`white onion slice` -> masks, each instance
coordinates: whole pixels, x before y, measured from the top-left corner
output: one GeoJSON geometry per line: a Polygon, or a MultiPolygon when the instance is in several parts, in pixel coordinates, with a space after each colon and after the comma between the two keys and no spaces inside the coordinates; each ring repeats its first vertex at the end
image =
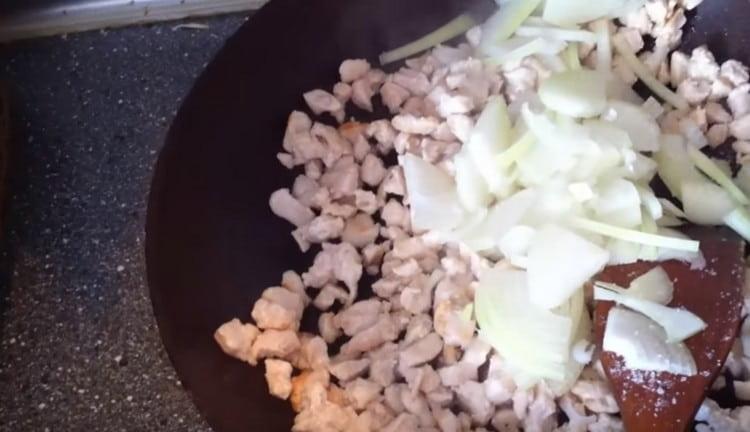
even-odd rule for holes
{"type": "Polygon", "coordinates": [[[407,58],[461,35],[478,24],[470,16],[465,14],[457,17],[445,25],[417,40],[396,49],[382,53],[379,58],[380,64],[385,65],[406,58],[407,58]]]}
{"type": "Polygon", "coordinates": [[[659,149],[661,130],[655,120],[641,107],[637,105],[622,101],[610,101],[607,110],[604,115],[603,119],[612,123],[627,132],[635,149],[639,151],[658,151],[659,149]]]}
{"type": "Polygon", "coordinates": [[[502,3],[499,10],[488,19],[483,26],[481,47],[492,46],[509,38],[523,23],[534,11],[540,4],[542,0],[509,0],[502,3]]]}
{"type": "Polygon", "coordinates": [[[583,30],[577,30],[548,27],[538,27],[527,25],[522,25],[517,29],[515,33],[517,36],[528,37],[539,37],[547,39],[552,39],[570,42],[576,42],[597,43],[597,35],[589,31],[583,30]]]}
{"type": "Polygon", "coordinates": [[[542,82],[539,87],[539,96],[547,108],[571,117],[593,117],[602,113],[606,106],[606,75],[600,72],[583,69],[578,69],[555,74],[542,82]]]}
{"type": "Polygon", "coordinates": [[[724,172],[715,162],[698,149],[688,145],[687,151],[688,155],[697,168],[718,184],[734,199],[741,205],[749,205],[750,201],[746,195],[732,181],[731,177],[724,172]]]}
{"type": "Polygon", "coordinates": [[[596,282],[594,290],[594,299],[598,301],[613,301],[645,315],[660,325],[666,333],[666,340],[671,343],[682,341],[692,336],[705,329],[706,323],[698,316],[687,310],[679,308],[670,308],[654,302],[644,300],[629,296],[616,293],[597,283],[596,282]]]}
{"type": "Polygon", "coordinates": [[[603,341],[603,350],[615,353],[623,357],[626,365],[629,369],[671,373],[676,375],[693,376],[698,372],[693,356],[683,343],[668,343],[664,329],[645,316],[620,307],[616,307],[611,309],[608,315],[603,341]]]}
{"type": "Polygon", "coordinates": [[[699,242],[676,236],[652,234],[634,230],[619,227],[579,217],[574,217],[569,220],[569,224],[574,228],[614,238],[644,245],[695,253],[699,251],[699,242]]]}
{"type": "Polygon", "coordinates": [[[465,213],[458,199],[456,188],[453,178],[448,174],[417,156],[407,153],[400,160],[404,173],[408,194],[413,226],[417,229],[448,231],[458,226],[465,219],[465,213]]]}
{"type": "Polygon", "coordinates": [[[736,205],[729,194],[722,188],[706,179],[700,181],[686,181],[682,183],[681,199],[687,219],[694,223],[704,225],[720,225],[724,223],[724,219],[735,209],[736,205]]]}

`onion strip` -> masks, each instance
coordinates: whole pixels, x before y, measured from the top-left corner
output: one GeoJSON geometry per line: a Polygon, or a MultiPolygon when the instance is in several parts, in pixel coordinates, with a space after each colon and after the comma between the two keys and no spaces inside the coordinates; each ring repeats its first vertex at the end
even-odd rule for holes
{"type": "Polygon", "coordinates": [[[635,230],[623,228],[584,218],[576,217],[569,220],[570,225],[575,228],[609,237],[644,245],[662,248],[680,250],[690,252],[698,252],[700,243],[697,241],[647,233],[635,230]]]}
{"type": "Polygon", "coordinates": [[[597,63],[596,69],[601,72],[611,72],[612,58],[612,47],[611,36],[609,26],[609,20],[602,19],[596,21],[591,24],[591,28],[595,31],[595,36],[597,63]]]}
{"type": "Polygon", "coordinates": [[[749,205],[750,201],[746,195],[733,183],[732,179],[723,172],[720,167],[701,151],[693,146],[687,146],[687,152],[690,158],[695,164],[698,169],[714,181],[720,186],[725,189],[728,194],[741,205],[749,205]]]}
{"type": "Polygon", "coordinates": [[[527,26],[523,25],[516,30],[515,34],[519,36],[532,37],[541,37],[547,39],[554,39],[572,42],[578,42],[597,43],[597,35],[589,31],[583,30],[575,30],[545,27],[527,26]]]}
{"type": "Polygon", "coordinates": [[[526,131],[521,137],[520,139],[513,144],[511,146],[498,156],[496,161],[501,168],[508,168],[531,149],[536,140],[535,136],[530,131],[526,131]]]}
{"type": "Polygon", "coordinates": [[[628,44],[619,34],[612,38],[612,43],[615,49],[622,57],[625,62],[632,70],[653,92],[664,100],[680,110],[689,110],[689,103],[681,96],[671,90],[659,81],[637,57],[628,44]]]}
{"type": "Polygon", "coordinates": [[[471,16],[463,13],[445,25],[419,39],[395,49],[382,53],[379,58],[381,65],[392,63],[414,55],[418,53],[429,49],[439,44],[459,36],[478,24],[471,16]]]}

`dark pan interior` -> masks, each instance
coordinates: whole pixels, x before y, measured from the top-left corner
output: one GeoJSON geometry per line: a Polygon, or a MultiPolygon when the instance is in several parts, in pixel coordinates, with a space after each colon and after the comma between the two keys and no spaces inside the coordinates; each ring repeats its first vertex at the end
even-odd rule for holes
{"type": "MultiPolygon", "coordinates": [[[[287,117],[291,109],[302,108],[302,92],[316,87],[329,88],[336,82],[339,62],[346,58],[369,58],[374,65],[378,53],[416,38],[453,18],[467,2],[459,0],[272,0],[234,35],[198,80],[176,117],[157,165],[149,205],[146,249],[151,297],[164,344],[182,382],[211,426],[218,432],[249,431],[290,431],[293,414],[287,403],[268,396],[262,367],[254,368],[224,355],[213,341],[212,334],[219,325],[235,316],[248,321],[252,302],[266,287],[278,284],[283,270],[304,270],[312,258],[301,254],[290,235],[291,226],[272,215],[266,202],[271,191],[290,185],[294,176],[276,161],[287,117]]],[[[747,0],[706,0],[685,35],[688,48],[708,41],[713,51],[747,61],[746,27],[750,4],[747,0]]]]}

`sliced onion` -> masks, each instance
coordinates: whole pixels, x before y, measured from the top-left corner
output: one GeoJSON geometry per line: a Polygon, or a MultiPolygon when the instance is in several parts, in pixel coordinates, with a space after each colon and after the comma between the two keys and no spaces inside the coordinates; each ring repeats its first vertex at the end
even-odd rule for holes
{"type": "Polygon", "coordinates": [[[417,229],[448,231],[458,226],[465,219],[465,213],[458,199],[454,182],[450,175],[420,158],[408,153],[401,158],[401,163],[403,167],[408,194],[413,226],[417,229]]]}
{"type": "Polygon", "coordinates": [[[632,309],[645,315],[660,325],[666,333],[666,341],[670,343],[679,342],[684,340],[696,334],[705,329],[706,324],[701,318],[689,311],[679,308],[670,308],[657,303],[619,294],[597,283],[594,290],[594,298],[598,301],[612,301],[632,309]]]}
{"type": "Polygon", "coordinates": [[[687,151],[688,155],[695,164],[697,168],[722,187],[735,200],[742,205],[749,205],[750,201],[746,195],[732,181],[731,177],[724,172],[717,164],[697,148],[688,146],[687,151]]]}
{"type": "Polygon", "coordinates": [[[488,185],[478,170],[471,158],[467,155],[465,151],[462,151],[455,156],[453,160],[455,168],[455,179],[457,192],[459,200],[466,210],[473,213],[487,206],[491,200],[491,196],[488,185]]]}
{"type": "Polygon", "coordinates": [[[639,226],[642,222],[641,204],[642,204],[639,191],[633,183],[627,180],[619,178],[615,178],[605,183],[598,188],[597,197],[589,204],[594,211],[598,219],[621,227],[630,228],[639,226]]]}
{"type": "Polygon", "coordinates": [[[645,370],[657,372],[666,372],[677,375],[692,376],[698,372],[693,356],[683,343],[671,343],[667,341],[667,336],[664,329],[645,316],[620,307],[616,307],[611,309],[608,315],[603,341],[603,350],[615,353],[623,357],[627,368],[635,370],[645,370]]]}
{"type": "Polygon", "coordinates": [[[644,4],[646,0],[600,0],[596,1],[584,0],[546,0],[544,11],[542,16],[544,20],[562,26],[589,22],[604,17],[618,17],[623,15],[629,11],[636,9],[644,4]]]}
{"type": "Polygon", "coordinates": [[[569,219],[569,224],[574,228],[602,235],[643,245],[654,246],[659,248],[670,249],[694,253],[699,251],[699,242],[671,235],[653,234],[643,232],[619,227],[579,217],[569,219]]]}
{"type": "Polygon", "coordinates": [[[744,208],[738,207],[726,216],[723,222],[744,238],[745,240],[750,241],[750,213],[744,208]]]}
{"type": "Polygon", "coordinates": [[[736,206],[730,195],[722,188],[704,178],[702,181],[686,181],[682,183],[682,188],[681,197],[683,208],[688,220],[694,223],[704,225],[720,225],[724,223],[724,219],[734,210],[736,206]]]}
{"type": "Polygon", "coordinates": [[[610,21],[605,19],[601,19],[591,23],[591,27],[596,33],[596,56],[597,62],[596,69],[602,73],[611,73],[612,57],[612,50],[610,28],[610,21]]]}
{"type": "Polygon", "coordinates": [[[483,26],[482,39],[481,46],[492,46],[509,38],[535,10],[541,2],[541,0],[509,0],[502,3],[500,9],[487,20],[483,26]]]}
{"type": "Polygon", "coordinates": [[[658,167],[658,174],[669,190],[676,198],[681,199],[682,189],[682,184],[688,182],[700,182],[706,180],[695,167],[687,152],[687,148],[683,138],[678,135],[671,135],[663,134],[660,141],[661,150],[653,155],[658,167]]]}
{"type": "Polygon", "coordinates": [[[504,99],[500,97],[493,97],[488,102],[478,119],[466,146],[468,154],[489,187],[489,192],[500,197],[507,196],[510,191],[510,182],[508,173],[499,166],[496,160],[497,156],[510,146],[511,142],[512,126],[504,99]]]}
{"type": "Polygon", "coordinates": [[[627,132],[635,149],[639,151],[658,151],[661,131],[655,120],[644,110],[640,106],[621,101],[611,101],[603,118],[608,121],[627,132]]]}
{"type": "Polygon", "coordinates": [[[519,61],[526,57],[538,54],[543,54],[556,55],[566,47],[564,42],[539,38],[514,37],[494,45],[488,46],[482,48],[483,53],[488,56],[490,61],[500,65],[519,61]]]}
{"type": "Polygon", "coordinates": [[[459,36],[477,25],[477,24],[471,16],[464,14],[457,17],[445,25],[417,40],[396,49],[382,53],[379,58],[380,63],[384,65],[398,61],[402,59],[407,58],[459,36]]]}
{"type": "Polygon", "coordinates": [[[543,308],[549,309],[559,306],[596,274],[607,264],[609,257],[608,252],[573,232],[551,225],[546,225],[534,237],[528,252],[528,274],[529,294],[531,302],[543,308]]]}
{"type": "Polygon", "coordinates": [[[555,74],[541,83],[539,87],[539,96],[547,108],[571,117],[593,117],[602,113],[606,106],[606,75],[596,71],[580,69],[555,74]]]}
{"type": "Polygon", "coordinates": [[[540,38],[559,40],[569,42],[576,42],[597,43],[597,35],[589,31],[583,30],[576,30],[547,27],[538,27],[527,25],[522,25],[517,29],[515,33],[517,36],[528,37],[542,37],[540,38]]]}

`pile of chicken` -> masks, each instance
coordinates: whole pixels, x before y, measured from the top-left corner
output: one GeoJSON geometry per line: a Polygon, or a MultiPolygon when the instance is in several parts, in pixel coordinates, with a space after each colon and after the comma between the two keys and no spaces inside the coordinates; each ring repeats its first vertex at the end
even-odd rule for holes
{"type": "MultiPolygon", "coordinates": [[[[291,113],[279,160],[285,167],[301,171],[291,188],[278,190],[269,198],[272,211],[296,227],[292,234],[302,251],[322,245],[312,265],[301,276],[293,271],[284,272],[280,286],[267,288],[252,309],[253,325],[234,318],[216,330],[215,339],[226,353],[254,365],[264,360],[270,394],[290,401],[296,414],[293,431],[530,431],[622,431],[618,407],[595,355],[571,390],[559,395],[542,383],[530,389],[517,389],[512,376],[505,371],[501,355],[477,337],[470,309],[478,273],[488,262],[457,244],[442,244],[434,235],[412,231],[403,171],[398,165],[389,166],[383,160],[409,151],[452,173],[452,158],[468,138],[475,120],[491,95],[503,95],[512,109],[551,72],[533,56],[498,69],[472,57],[482,31],[478,27],[467,34],[468,43],[454,47],[440,46],[390,75],[361,60],[345,60],[340,68],[341,81],[329,92],[318,88],[303,95],[314,116],[330,116],[340,124],[332,128],[302,112],[291,113]],[[379,100],[394,116],[367,124],[345,119],[347,102],[369,112],[379,100]],[[299,331],[301,318],[309,304],[321,311],[316,334],[299,331]],[[370,297],[361,295],[363,273],[377,277],[370,297]]],[[[719,64],[704,46],[689,54],[671,51],[679,44],[686,8],[695,6],[696,1],[655,0],[614,25],[661,81],[674,87],[691,103],[691,111],[665,111],[661,116],[661,127],[712,146],[733,145],[740,163],[750,161],[750,89],[748,69],[735,59],[719,64]],[[652,51],[644,51],[644,34],[656,40],[652,51]]],[[[698,413],[698,431],[750,431],[750,406],[725,411],[709,398],[698,413]]],[[[727,364],[739,399],[750,397],[750,362],[750,324],[745,325],[727,364]]],[[[613,69],[629,85],[637,78],[617,55],[613,69]]],[[[585,65],[596,63],[594,46],[582,46],[578,53],[585,65]]],[[[728,385],[722,376],[714,387],[728,385]]]]}

